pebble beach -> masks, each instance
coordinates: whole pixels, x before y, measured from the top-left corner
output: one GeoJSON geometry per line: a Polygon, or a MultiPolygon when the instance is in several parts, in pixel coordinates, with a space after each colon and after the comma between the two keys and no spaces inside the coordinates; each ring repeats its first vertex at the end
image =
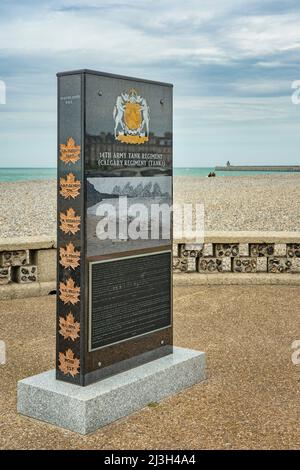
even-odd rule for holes
{"type": "MultiPolygon", "coordinates": [[[[204,203],[205,217],[205,231],[300,231],[300,174],[264,174],[249,176],[218,176],[214,178],[174,176],[174,198],[176,203],[204,203]]],[[[6,182],[0,182],[0,238],[43,235],[56,236],[56,179],[51,180],[6,182]]]]}

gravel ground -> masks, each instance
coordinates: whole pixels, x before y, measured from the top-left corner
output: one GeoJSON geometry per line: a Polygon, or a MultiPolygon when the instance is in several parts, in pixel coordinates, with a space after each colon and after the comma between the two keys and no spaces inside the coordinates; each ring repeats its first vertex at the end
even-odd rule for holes
{"type": "MultiPolygon", "coordinates": [[[[205,229],[220,231],[256,230],[265,231],[300,231],[300,174],[265,175],[224,177],[209,178],[191,177],[174,177],[174,193],[176,202],[184,202],[203,203],[205,208],[205,229]]],[[[41,181],[6,183],[0,183],[1,200],[0,205],[0,237],[45,235],[56,236],[56,181],[51,181],[41,181]]]]}
{"type": "Polygon", "coordinates": [[[294,366],[291,361],[291,343],[299,338],[300,288],[287,286],[223,287],[182,287],[174,290],[175,313],[174,317],[175,345],[206,351],[208,380],[161,402],[155,407],[148,407],[128,417],[107,426],[88,436],[83,437],[51,425],[18,415],[16,411],[16,381],[54,366],[55,339],[54,335],[55,297],[50,297],[0,302],[0,338],[7,342],[8,363],[0,368],[0,449],[73,449],[77,448],[106,449],[204,449],[300,449],[300,389],[300,366],[294,366]]]}
{"type": "Polygon", "coordinates": [[[276,175],[235,176],[227,177],[206,178],[190,177],[176,177],[174,187],[176,202],[184,202],[203,203],[205,214],[205,230],[226,231],[237,231],[241,230],[248,231],[300,231],[300,174],[276,175]]]}
{"type": "Polygon", "coordinates": [[[24,236],[47,235],[56,236],[56,179],[49,181],[36,181],[4,182],[0,182],[0,238],[24,236]]]}

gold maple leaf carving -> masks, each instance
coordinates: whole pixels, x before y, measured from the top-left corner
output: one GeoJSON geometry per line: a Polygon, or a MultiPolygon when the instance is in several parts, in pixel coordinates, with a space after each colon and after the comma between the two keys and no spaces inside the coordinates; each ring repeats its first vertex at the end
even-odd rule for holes
{"type": "Polygon", "coordinates": [[[76,180],[75,175],[72,173],[68,173],[66,179],[61,177],[60,180],[60,194],[66,199],[71,198],[75,199],[79,194],[80,192],[81,184],[79,180],[76,180]]]}
{"type": "Polygon", "coordinates": [[[60,283],[60,294],[59,296],[62,301],[65,304],[72,303],[70,304],[74,305],[78,302],[79,302],[80,291],[80,287],[76,287],[74,280],[70,278],[65,282],[67,283],[61,282],[60,283]]]}
{"type": "Polygon", "coordinates": [[[67,318],[61,317],[59,319],[59,328],[60,326],[59,332],[64,338],[65,339],[70,339],[74,341],[79,338],[80,324],[80,323],[75,321],[74,315],[70,312],[69,313],[66,317],[67,318]]]}
{"type": "Polygon", "coordinates": [[[77,216],[73,208],[69,208],[66,213],[60,212],[60,228],[64,233],[69,234],[67,233],[75,234],[79,231],[80,221],[80,216],[77,216]]]}
{"type": "Polygon", "coordinates": [[[61,352],[59,354],[59,370],[65,375],[69,374],[73,377],[74,377],[79,373],[80,363],[80,359],[76,358],[72,350],[69,348],[65,353],[61,352]]]}
{"type": "Polygon", "coordinates": [[[80,145],[75,145],[75,140],[71,137],[70,136],[67,140],[67,144],[60,144],[60,160],[64,162],[65,164],[70,163],[71,163],[75,164],[80,158],[80,153],[81,149],[80,145]]]}
{"type": "Polygon", "coordinates": [[[79,266],[80,262],[80,251],[75,250],[75,247],[71,241],[69,244],[67,244],[66,248],[61,247],[60,250],[60,259],[59,263],[65,268],[69,268],[75,269],[79,266]]]}

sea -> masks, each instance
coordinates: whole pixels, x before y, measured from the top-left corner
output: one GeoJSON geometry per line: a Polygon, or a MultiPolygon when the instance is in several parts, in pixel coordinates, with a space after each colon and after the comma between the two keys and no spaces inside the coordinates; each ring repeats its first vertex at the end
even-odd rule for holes
{"type": "MultiPolygon", "coordinates": [[[[0,168],[0,182],[10,182],[32,180],[44,180],[55,179],[57,175],[57,168],[0,168]]],[[[174,176],[206,177],[209,173],[214,171],[214,167],[175,167],[173,172],[174,176]]],[[[226,172],[218,171],[214,173],[218,176],[242,176],[260,174],[272,174],[276,173],[281,174],[284,172],[268,171],[236,171],[226,172]]]]}
{"type": "Polygon", "coordinates": [[[10,182],[32,180],[44,180],[55,179],[57,175],[57,168],[0,168],[0,182],[10,182]]]}

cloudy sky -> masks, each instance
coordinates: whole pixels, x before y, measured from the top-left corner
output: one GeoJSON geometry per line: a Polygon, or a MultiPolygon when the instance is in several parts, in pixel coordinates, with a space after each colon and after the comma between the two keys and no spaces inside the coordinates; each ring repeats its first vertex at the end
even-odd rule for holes
{"type": "Polygon", "coordinates": [[[300,79],[300,0],[48,0],[0,0],[0,80],[5,82],[7,90],[7,105],[0,104],[0,166],[56,166],[56,72],[70,69],[87,68],[174,83],[174,157],[176,166],[211,166],[226,162],[250,164],[299,164],[300,122],[300,105],[291,104],[292,82],[300,79]]]}

